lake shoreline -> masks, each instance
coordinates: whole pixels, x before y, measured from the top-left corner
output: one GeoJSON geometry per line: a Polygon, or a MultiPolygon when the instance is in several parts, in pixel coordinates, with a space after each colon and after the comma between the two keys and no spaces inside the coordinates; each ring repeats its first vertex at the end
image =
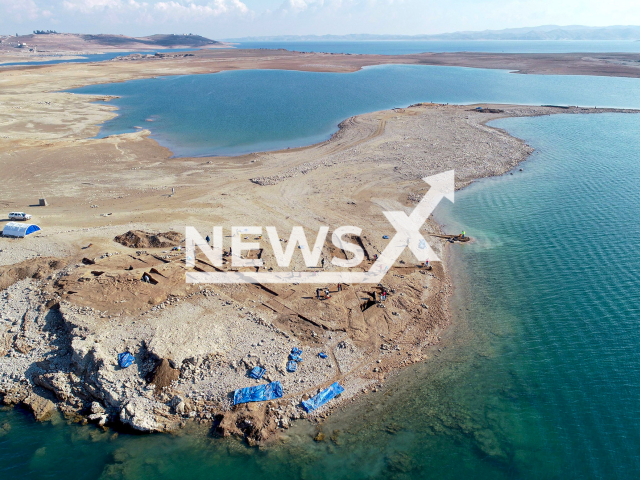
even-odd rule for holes
{"type": "MultiPolygon", "coordinates": [[[[46,193],[51,205],[37,212],[44,234],[29,240],[29,250],[12,240],[2,239],[4,278],[16,279],[4,288],[4,349],[0,380],[4,403],[28,405],[41,420],[58,408],[77,421],[124,426],[140,431],[171,431],[194,419],[210,424],[219,435],[242,435],[252,444],[270,441],[299,417],[320,420],[358,396],[379,389],[390,374],[407,365],[427,361],[437,354],[441,335],[451,321],[448,303],[452,286],[445,264],[432,262],[433,271],[423,270],[407,251],[383,281],[392,295],[383,309],[375,299],[361,311],[360,299],[374,293],[375,287],[351,285],[327,302],[312,301],[314,288],[301,286],[269,287],[270,292],[243,286],[194,287],[184,284],[183,256],[153,242],[138,232],[165,232],[183,228],[186,219],[203,232],[210,228],[209,219],[230,224],[262,224],[266,211],[281,233],[298,224],[315,228],[324,224],[335,226],[356,222],[369,228],[361,238],[370,265],[383,248],[390,228],[380,211],[395,210],[411,211],[427,189],[421,178],[455,168],[457,190],[482,177],[501,175],[513,169],[532,153],[525,142],[485,123],[503,117],[636,111],[630,110],[497,105],[463,106],[425,103],[406,108],[375,112],[346,119],[329,141],[299,149],[254,153],[236,157],[172,158],[172,152],[148,137],[148,130],[94,140],[86,136],[114,112],[111,107],[90,103],[95,97],[31,91],[30,95],[56,95],[72,114],[67,125],[37,124],[35,130],[13,123],[13,139],[3,140],[7,169],[7,193],[17,205],[29,205],[31,178],[22,176],[25,163],[38,165],[44,175],[61,177],[46,193]],[[281,381],[286,391],[284,400],[267,405],[252,404],[231,408],[228,395],[233,388],[258,384],[245,373],[255,365],[266,365],[269,379],[281,381]],[[298,402],[337,380],[347,388],[340,400],[307,416],[298,402]],[[289,375],[282,368],[290,348],[301,346],[305,356],[299,374],[289,375]],[[119,369],[114,358],[124,349],[136,354],[136,369],[119,369]],[[141,243],[121,244],[112,240],[127,231],[136,231],[141,243]],[[144,272],[154,277],[156,284],[140,282],[144,272]],[[327,361],[318,356],[324,350],[331,353],[327,361]]],[[[428,237],[442,233],[438,225],[430,219],[422,233],[428,237]]],[[[446,256],[446,240],[434,241],[435,252],[446,256]]],[[[212,271],[201,254],[199,268],[212,271]]],[[[300,258],[293,260],[297,271],[304,269],[300,258]]],[[[264,253],[264,261],[273,266],[275,259],[264,253]]]]}
{"type": "MultiPolygon", "coordinates": [[[[108,66],[125,66],[141,75],[150,64],[166,69],[185,69],[185,73],[211,73],[223,70],[248,69],[285,69],[305,71],[344,72],[353,72],[367,66],[396,64],[417,65],[450,66],[509,70],[521,74],[606,76],[640,78],[640,53],[595,53],[503,53],[481,52],[439,52],[411,53],[398,55],[323,53],[280,50],[244,49],[229,49],[222,47],[195,51],[186,58],[175,58],[171,56],[142,58],[125,55],[91,65],[108,66]]],[[[0,63],[0,71],[28,69],[34,71],[50,67],[46,65],[7,65],[4,69],[0,63]]],[[[15,56],[0,54],[0,62],[14,60],[15,56]]]]}

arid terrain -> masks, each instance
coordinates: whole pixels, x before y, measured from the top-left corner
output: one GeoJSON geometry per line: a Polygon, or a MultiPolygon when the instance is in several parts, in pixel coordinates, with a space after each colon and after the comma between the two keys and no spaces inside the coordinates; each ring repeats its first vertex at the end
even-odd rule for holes
{"type": "Polygon", "coordinates": [[[80,59],[83,55],[110,52],[143,51],[157,52],[167,49],[183,49],[187,48],[202,49],[227,47],[222,43],[197,35],[154,35],[146,37],[131,37],[123,35],[115,35],[103,34],[91,35],[67,33],[43,32],[42,33],[16,36],[12,35],[0,35],[0,64],[9,63],[59,60],[80,59]]]}
{"type": "MultiPolygon", "coordinates": [[[[48,60],[47,54],[62,55],[66,58],[76,58],[83,53],[98,53],[107,51],[156,50],[160,51],[165,48],[194,48],[192,54],[196,57],[168,66],[173,57],[167,54],[163,59],[163,66],[169,68],[183,67],[188,71],[212,72],[229,69],[244,69],[259,68],[346,72],[355,71],[365,66],[388,64],[410,64],[452,66],[509,70],[523,74],[585,75],[629,77],[640,78],[640,53],[559,53],[525,54],[469,52],[424,53],[400,55],[345,54],[301,52],[282,50],[238,50],[224,44],[199,37],[173,36],[184,41],[161,39],[153,40],[155,36],[138,39],[129,38],[85,39],[80,36],[67,37],[71,34],[35,35],[36,39],[24,38],[25,43],[37,41],[44,45],[30,52],[28,48],[16,48],[19,37],[4,37],[0,43],[0,64],[7,62],[22,62],[48,60]],[[55,36],[68,36],[58,41],[54,41],[55,36]]],[[[137,60],[139,64],[134,66],[134,62],[125,62],[134,75],[143,75],[149,65],[144,65],[140,58],[125,56],[119,60],[137,60]]],[[[159,60],[151,55],[146,60],[159,60]]]]}
{"type": "MultiPolygon", "coordinates": [[[[351,117],[329,141],[304,148],[232,157],[178,158],[149,138],[146,130],[94,140],[99,125],[116,113],[98,97],[59,92],[77,86],[180,73],[203,73],[232,68],[281,68],[350,71],[375,61],[364,56],[274,53],[259,55],[249,50],[231,55],[200,51],[196,57],[155,61],[137,60],[0,70],[0,163],[4,175],[0,203],[5,212],[27,211],[42,230],[23,239],[0,238],[0,394],[6,404],[23,404],[44,420],[57,409],[79,421],[133,428],[143,432],[173,430],[191,418],[210,423],[219,435],[242,434],[250,443],[264,442],[295,419],[307,416],[299,402],[338,380],[346,389],[342,396],[310,415],[316,420],[351,398],[379,387],[393,370],[437,355],[441,332],[449,325],[448,298],[452,289],[446,265],[448,239],[431,219],[420,229],[444,262],[432,262],[432,270],[424,269],[407,249],[378,285],[289,285],[194,285],[185,283],[185,253],[172,248],[181,244],[186,225],[196,227],[204,237],[216,225],[224,225],[225,249],[229,247],[231,225],[275,225],[284,242],[294,226],[304,225],[311,243],[320,226],[358,225],[364,230],[356,240],[365,251],[365,270],[395,232],[382,212],[400,210],[409,214],[429,188],[421,178],[455,168],[457,189],[478,178],[501,174],[513,169],[533,151],[523,142],[485,124],[492,119],[508,116],[599,113],[610,110],[502,105],[464,106],[427,104],[351,117]],[[230,406],[234,389],[279,380],[285,396],[277,401],[230,406]],[[293,347],[303,348],[303,360],[294,374],[286,371],[287,356],[293,347]],[[117,355],[128,350],[137,359],[130,368],[118,368],[117,355]],[[267,368],[264,380],[251,379],[247,372],[257,364],[267,368]],[[318,287],[330,289],[331,298],[317,300],[318,287]],[[390,293],[385,302],[378,302],[383,289],[390,293]],[[47,207],[35,206],[40,198],[47,198],[47,207]]],[[[251,234],[251,241],[262,242],[259,254],[267,269],[278,267],[267,241],[251,234]]],[[[326,244],[322,253],[326,271],[336,271],[330,260],[346,254],[326,244]]],[[[231,270],[229,262],[216,268],[201,254],[197,255],[195,271],[231,270]]],[[[296,271],[306,270],[298,250],[291,264],[296,271]]]]}

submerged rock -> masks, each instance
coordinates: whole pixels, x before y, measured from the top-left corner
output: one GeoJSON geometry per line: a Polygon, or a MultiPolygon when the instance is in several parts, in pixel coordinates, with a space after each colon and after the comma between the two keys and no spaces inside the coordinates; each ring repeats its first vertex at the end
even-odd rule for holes
{"type": "Polygon", "coordinates": [[[507,453],[503,450],[497,437],[493,431],[489,429],[483,429],[475,432],[473,436],[477,447],[485,454],[488,456],[498,460],[507,460],[507,453]]]}

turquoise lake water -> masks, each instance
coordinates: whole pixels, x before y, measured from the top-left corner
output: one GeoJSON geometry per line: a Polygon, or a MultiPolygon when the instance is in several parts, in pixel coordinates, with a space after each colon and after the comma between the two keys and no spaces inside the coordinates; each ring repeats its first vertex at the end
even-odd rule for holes
{"type": "Polygon", "coordinates": [[[640,42],[634,41],[505,41],[498,40],[492,41],[439,41],[402,40],[398,41],[323,41],[285,42],[240,42],[233,44],[238,48],[246,49],[251,48],[285,49],[295,51],[306,51],[334,53],[370,54],[396,55],[428,52],[484,52],[507,53],[559,53],[582,52],[640,52],[640,42]]]}
{"type": "Polygon", "coordinates": [[[354,115],[422,102],[459,103],[492,102],[501,103],[573,105],[607,107],[640,107],[640,79],[582,76],[519,75],[505,71],[451,67],[406,65],[368,67],[355,73],[321,73],[274,70],[235,71],[204,75],[173,76],[78,88],[72,92],[120,96],[110,102],[119,108],[118,116],[102,126],[99,137],[134,131],[136,127],[151,129],[152,138],[173,151],[176,156],[232,155],[307,145],[327,139],[337,130],[339,122],[354,115]]]}
{"type": "Polygon", "coordinates": [[[118,436],[60,422],[36,424],[21,410],[0,410],[0,478],[219,479],[246,478],[355,479],[567,479],[636,479],[640,470],[640,259],[635,239],[640,235],[640,152],[640,115],[606,114],[503,119],[491,124],[527,140],[537,151],[511,175],[482,180],[457,193],[455,205],[444,201],[435,214],[450,232],[464,228],[476,240],[472,244],[452,246],[452,270],[456,287],[453,300],[454,324],[444,337],[446,348],[431,361],[405,369],[380,391],[328,419],[322,430],[336,440],[317,444],[311,440],[312,429],[303,422],[294,427],[287,442],[267,450],[250,449],[238,442],[209,438],[206,433],[183,435],[118,436]]]}

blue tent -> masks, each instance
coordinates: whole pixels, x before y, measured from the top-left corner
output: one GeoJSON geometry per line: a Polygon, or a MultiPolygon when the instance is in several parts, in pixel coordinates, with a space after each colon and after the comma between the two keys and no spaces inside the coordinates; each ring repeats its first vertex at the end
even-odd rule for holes
{"type": "Polygon", "coordinates": [[[272,400],[283,396],[283,388],[279,381],[275,381],[268,384],[249,387],[235,390],[234,395],[234,405],[251,402],[272,400]]]}
{"type": "Polygon", "coordinates": [[[256,379],[260,379],[264,374],[266,370],[266,369],[260,366],[256,366],[251,370],[250,375],[252,378],[256,379]]]}
{"type": "Polygon", "coordinates": [[[329,387],[308,400],[302,402],[303,407],[308,413],[316,409],[325,404],[343,392],[344,388],[336,382],[329,387]]]}
{"type": "Polygon", "coordinates": [[[297,364],[295,361],[291,360],[287,362],[287,371],[290,372],[295,372],[297,369],[297,364]]]}
{"type": "Polygon", "coordinates": [[[126,368],[133,364],[135,360],[134,356],[131,353],[127,352],[123,352],[125,353],[120,353],[118,356],[118,363],[121,368],[126,368]]]}

